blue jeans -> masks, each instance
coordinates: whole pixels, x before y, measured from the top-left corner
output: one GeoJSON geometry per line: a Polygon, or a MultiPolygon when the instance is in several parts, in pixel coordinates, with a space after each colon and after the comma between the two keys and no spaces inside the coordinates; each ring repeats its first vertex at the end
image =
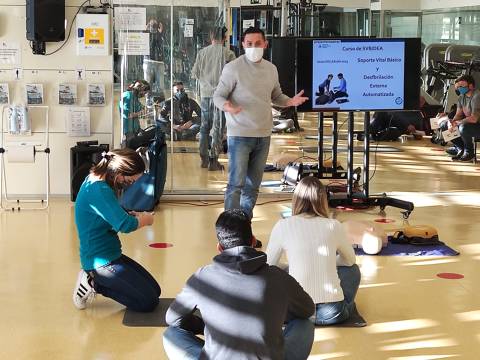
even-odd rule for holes
{"type": "Polygon", "coordinates": [[[463,147],[466,153],[473,154],[474,149],[473,140],[472,138],[480,139],[480,123],[463,123],[459,125],[459,131],[461,135],[461,139],[463,144],[463,147]]]}
{"type": "Polygon", "coordinates": [[[229,174],[228,183],[225,195],[225,210],[232,209],[243,209],[252,219],[253,215],[253,209],[256,203],[259,189],[262,179],[270,145],[270,137],[244,137],[228,136],[229,174]]]}
{"type": "Polygon", "coordinates": [[[341,266],[337,267],[337,272],[340,280],[340,284],[344,295],[344,300],[336,302],[316,304],[315,325],[329,325],[343,322],[349,318],[355,306],[355,297],[360,284],[361,274],[358,265],[355,264],[349,267],[345,266],[341,266]]]}
{"type": "Polygon", "coordinates": [[[199,150],[201,158],[218,158],[220,151],[222,141],[224,124],[224,115],[222,111],[215,107],[212,97],[201,97],[201,124],[200,129],[199,150]],[[212,136],[210,141],[210,133],[213,128],[212,136]]]}
{"type": "MultiPolygon", "coordinates": [[[[283,331],[284,339],[284,344],[285,360],[306,360],[310,353],[314,338],[314,325],[307,319],[293,319],[287,323],[283,331]]],[[[195,360],[199,359],[202,349],[204,345],[204,341],[191,332],[178,327],[174,327],[170,326],[165,332],[163,338],[163,343],[165,351],[169,359],[176,360],[195,360]]]]}
{"type": "Polygon", "coordinates": [[[459,131],[462,137],[451,140],[452,142],[459,150],[463,150],[469,154],[473,154],[474,148],[473,142],[472,138],[480,139],[480,123],[463,123],[459,125],[459,131]]]}
{"type": "Polygon", "coordinates": [[[127,307],[128,309],[139,312],[149,312],[154,310],[158,304],[161,291],[160,287],[156,280],[150,274],[150,273],[139,264],[123,254],[120,258],[104,266],[95,269],[89,272],[93,278],[95,291],[104,296],[112,299],[127,307]]]}

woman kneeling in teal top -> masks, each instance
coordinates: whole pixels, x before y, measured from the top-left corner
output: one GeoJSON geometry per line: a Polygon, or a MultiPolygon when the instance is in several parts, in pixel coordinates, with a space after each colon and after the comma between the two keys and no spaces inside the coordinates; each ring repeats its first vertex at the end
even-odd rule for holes
{"type": "Polygon", "coordinates": [[[103,159],[94,167],[83,183],[77,196],[75,207],[75,219],[80,245],[80,257],[82,269],[79,274],[73,296],[74,305],[79,309],[85,309],[88,300],[98,293],[110,298],[124,305],[129,309],[141,312],[153,311],[158,303],[161,290],[159,285],[146,269],[136,262],[122,253],[118,232],[127,233],[134,231],[144,226],[153,225],[153,214],[145,212],[132,212],[128,213],[119,205],[118,198],[123,188],[137,180],[144,173],[145,165],[142,159],[135,151],[128,149],[120,149],[103,154],[103,159]]]}

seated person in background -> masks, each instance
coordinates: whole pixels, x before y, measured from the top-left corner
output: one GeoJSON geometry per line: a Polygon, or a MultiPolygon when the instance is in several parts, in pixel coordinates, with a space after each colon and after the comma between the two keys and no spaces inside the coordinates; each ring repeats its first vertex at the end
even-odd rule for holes
{"type": "Polygon", "coordinates": [[[314,329],[309,317],[314,314],[314,305],[312,300],[295,279],[279,268],[267,264],[265,254],[254,249],[255,239],[252,234],[250,217],[240,209],[231,209],[222,213],[215,224],[220,254],[214,257],[213,263],[202,268],[189,278],[186,285],[167,311],[166,320],[170,326],[165,332],[163,338],[164,347],[169,359],[259,359],[272,360],[307,359],[313,342],[314,329]],[[194,335],[204,334],[205,342],[194,335]],[[193,313],[197,309],[201,312],[201,318],[193,313]]]}
{"type": "Polygon", "coordinates": [[[184,86],[182,82],[176,82],[173,86],[174,97],[165,101],[160,111],[160,121],[166,124],[164,130],[168,139],[171,133],[170,129],[170,125],[173,126],[173,132],[174,140],[195,140],[200,130],[201,118],[201,108],[195,100],[189,98],[185,91],[184,86]],[[173,121],[171,121],[172,111],[173,111],[173,121]],[[197,117],[192,117],[194,112],[197,117]],[[172,101],[173,103],[173,110],[172,109],[172,101]]]}
{"type": "Polygon", "coordinates": [[[145,164],[141,156],[132,149],[121,149],[102,154],[102,160],[94,166],[80,188],[75,204],[75,220],[80,246],[80,257],[82,269],[79,273],[73,295],[74,305],[79,309],[85,309],[89,300],[97,293],[112,299],[134,311],[141,312],[152,312],[158,304],[161,291],[160,286],[148,271],[135,261],[122,253],[122,247],[118,232],[129,233],[146,226],[152,225],[154,220],[152,213],[144,212],[132,212],[128,213],[119,205],[118,198],[125,186],[131,184],[141,177],[145,169],[145,164]]]}
{"type": "Polygon", "coordinates": [[[452,140],[454,147],[447,149],[447,153],[453,156],[451,160],[464,161],[470,161],[475,157],[474,150],[474,146],[472,138],[480,139],[480,124],[479,120],[480,114],[480,91],[476,89],[474,78],[470,75],[463,75],[455,80],[455,85],[456,91],[459,95],[456,112],[454,117],[446,123],[446,126],[453,131],[458,126],[461,137],[452,140]]]}
{"type": "Polygon", "coordinates": [[[266,250],[268,264],[273,265],[278,264],[283,251],[288,259],[288,271],[300,284],[311,297],[316,304],[315,325],[327,325],[340,323],[348,319],[354,310],[355,306],[355,298],[360,282],[361,275],[359,268],[355,263],[356,259],[352,244],[348,239],[343,225],[336,220],[329,218],[327,198],[325,188],[316,177],[310,176],[302,179],[295,188],[292,203],[292,217],[280,220],[274,227],[266,250]]]}
{"type": "MultiPolygon", "coordinates": [[[[339,73],[337,76],[339,80],[339,85],[335,86],[331,92],[330,90],[331,96],[329,103],[330,103],[337,99],[344,97],[348,97],[347,88],[347,84],[345,79],[343,75],[343,73],[339,73]]],[[[345,99],[344,99],[343,103],[349,100],[345,99]]],[[[339,102],[340,100],[336,101],[339,102]]]]}

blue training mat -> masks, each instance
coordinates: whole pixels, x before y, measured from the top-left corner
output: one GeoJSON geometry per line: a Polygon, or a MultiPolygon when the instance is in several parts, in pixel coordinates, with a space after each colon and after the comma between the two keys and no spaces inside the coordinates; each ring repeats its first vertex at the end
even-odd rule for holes
{"type": "MultiPolygon", "coordinates": [[[[389,241],[387,246],[383,248],[379,253],[372,256],[456,256],[460,254],[460,253],[446,245],[426,245],[422,246],[418,245],[402,244],[394,244],[389,241]]],[[[354,248],[356,255],[368,255],[363,250],[359,248],[354,248]]]]}

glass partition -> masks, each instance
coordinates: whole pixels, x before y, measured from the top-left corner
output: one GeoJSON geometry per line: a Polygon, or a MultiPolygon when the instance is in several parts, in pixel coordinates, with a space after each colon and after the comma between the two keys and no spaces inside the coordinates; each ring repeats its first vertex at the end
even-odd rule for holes
{"type": "MultiPolygon", "coordinates": [[[[213,105],[212,96],[223,67],[228,62],[241,55],[240,36],[245,26],[253,24],[266,30],[268,38],[280,35],[280,14],[278,9],[266,10],[249,7],[225,8],[224,4],[230,2],[221,0],[206,1],[187,6],[185,2],[153,0],[121,0],[114,3],[114,45],[115,101],[119,104],[114,115],[118,137],[115,146],[126,146],[131,138],[141,134],[147,136],[149,127],[158,126],[165,132],[168,148],[168,166],[166,192],[183,193],[221,193],[226,186],[228,160],[224,147],[226,136],[225,115],[213,105]]],[[[315,156],[316,118],[296,114],[293,109],[272,109],[274,123],[268,163],[273,164],[283,152],[293,158],[315,156]]],[[[304,12],[299,23],[310,36],[345,36],[366,35],[369,11],[328,7],[316,10],[311,14],[304,12]]],[[[264,180],[280,180],[282,172],[265,172],[264,180]]],[[[294,96],[291,88],[286,95],[294,96]]],[[[260,191],[269,191],[267,186],[260,191]]]]}

